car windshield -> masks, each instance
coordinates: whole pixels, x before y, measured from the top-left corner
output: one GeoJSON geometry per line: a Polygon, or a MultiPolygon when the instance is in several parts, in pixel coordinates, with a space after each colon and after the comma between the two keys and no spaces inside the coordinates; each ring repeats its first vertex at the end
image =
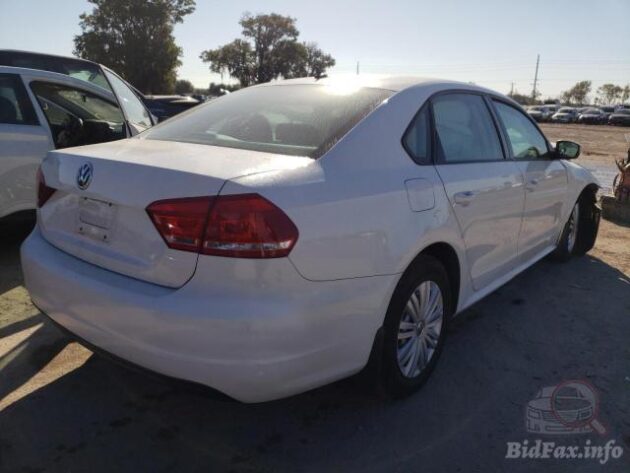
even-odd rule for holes
{"type": "Polygon", "coordinates": [[[625,109],[621,109],[614,113],[619,114],[626,115],[630,115],[630,110],[625,109]]]}
{"type": "Polygon", "coordinates": [[[310,84],[306,85],[275,85],[249,88],[221,97],[174,118],[146,132],[143,136],[148,139],[185,142],[316,158],[323,154],[364,117],[391,95],[391,91],[373,88],[360,88],[349,90],[329,85],[310,84]]]}
{"type": "Polygon", "coordinates": [[[587,109],[582,113],[589,114],[600,114],[600,110],[596,109],[587,109]]]}
{"type": "Polygon", "coordinates": [[[560,113],[573,113],[574,109],[570,108],[562,108],[557,112],[560,113]]]}

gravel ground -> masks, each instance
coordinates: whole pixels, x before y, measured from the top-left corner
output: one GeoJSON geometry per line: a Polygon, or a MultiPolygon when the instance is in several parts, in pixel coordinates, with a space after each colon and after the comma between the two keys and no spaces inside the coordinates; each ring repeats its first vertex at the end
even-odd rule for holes
{"type": "Polygon", "coordinates": [[[263,471],[438,471],[442,472],[495,471],[630,471],[630,228],[603,221],[596,247],[586,256],[560,265],[543,260],[461,315],[451,324],[445,350],[436,371],[421,391],[406,400],[391,402],[372,394],[367,376],[359,376],[291,398],[259,405],[245,405],[219,398],[208,391],[152,377],[114,364],[69,341],[31,305],[21,279],[18,250],[27,228],[0,228],[0,472],[221,471],[244,472],[263,471]],[[607,429],[605,434],[550,436],[527,434],[524,423],[525,407],[539,389],[570,379],[589,380],[601,397],[598,418],[607,429]],[[624,449],[623,456],[601,465],[595,460],[557,460],[505,459],[508,443],[540,439],[563,445],[582,445],[588,440],[595,446],[611,441],[624,449]]]}
{"type": "Polygon", "coordinates": [[[575,141],[582,146],[582,156],[580,160],[594,161],[601,164],[614,166],[614,160],[625,157],[630,146],[630,128],[604,125],[555,124],[547,123],[542,123],[541,128],[548,138],[553,141],[564,139],[575,141]]]}

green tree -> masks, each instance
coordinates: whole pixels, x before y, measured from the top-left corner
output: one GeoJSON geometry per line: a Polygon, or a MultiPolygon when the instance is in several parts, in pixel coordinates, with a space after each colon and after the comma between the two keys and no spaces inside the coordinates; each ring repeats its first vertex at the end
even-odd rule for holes
{"type": "Polygon", "coordinates": [[[623,94],[623,89],[619,86],[611,83],[607,83],[600,86],[597,90],[597,92],[600,97],[600,102],[607,104],[612,104],[616,102],[621,98],[623,94]]]}
{"type": "Polygon", "coordinates": [[[309,76],[319,78],[324,76],[327,69],[335,65],[335,60],[329,55],[320,50],[315,43],[298,43],[299,32],[296,27],[294,18],[273,13],[253,16],[246,13],[240,20],[243,37],[215,49],[203,51],[200,56],[203,61],[208,63],[211,71],[222,74],[226,72],[238,80],[242,86],[266,82],[280,77],[287,78],[309,76]]]}
{"type": "Polygon", "coordinates": [[[586,103],[587,97],[591,90],[592,82],[590,81],[581,81],[576,83],[572,88],[562,93],[562,100],[567,103],[583,104],[586,103]]]}
{"type": "Polygon", "coordinates": [[[177,80],[175,86],[175,93],[178,94],[183,95],[188,94],[192,94],[195,90],[193,85],[190,81],[186,80],[177,80]]]}
{"type": "Polygon", "coordinates": [[[74,37],[75,54],[80,57],[104,64],[114,70],[140,90],[146,93],[173,93],[176,81],[176,69],[181,63],[179,59],[183,51],[174,43],[173,28],[176,23],[182,22],[184,17],[195,10],[195,0],[88,0],[94,7],[91,13],[84,13],[80,16],[82,33],[74,37]]]}

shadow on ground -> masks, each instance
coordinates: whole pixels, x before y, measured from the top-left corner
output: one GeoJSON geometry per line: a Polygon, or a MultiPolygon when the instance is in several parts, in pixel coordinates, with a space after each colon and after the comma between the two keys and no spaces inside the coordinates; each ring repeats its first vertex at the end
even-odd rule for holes
{"type": "MultiPolygon", "coordinates": [[[[543,465],[525,460],[504,460],[507,442],[531,438],[524,430],[524,407],[540,388],[567,379],[588,379],[598,388],[601,398],[601,420],[609,427],[609,436],[627,450],[623,460],[605,465],[615,471],[627,471],[630,448],[630,282],[623,274],[596,258],[588,256],[561,266],[543,261],[461,315],[450,327],[448,342],[437,370],[421,391],[407,400],[388,402],[374,395],[364,377],[356,377],[289,399],[258,405],[245,405],[216,398],[208,393],[143,375],[96,356],[10,404],[0,414],[0,471],[143,471],[166,472],[195,471],[502,471],[538,471],[543,465]]],[[[39,314],[0,328],[1,339],[41,325],[19,347],[0,358],[0,398],[16,389],[68,348],[68,340],[39,314]]],[[[602,471],[598,462],[570,463],[553,461],[544,465],[553,471],[602,471]]],[[[564,439],[570,446],[585,439],[577,436],[564,439]]]]}

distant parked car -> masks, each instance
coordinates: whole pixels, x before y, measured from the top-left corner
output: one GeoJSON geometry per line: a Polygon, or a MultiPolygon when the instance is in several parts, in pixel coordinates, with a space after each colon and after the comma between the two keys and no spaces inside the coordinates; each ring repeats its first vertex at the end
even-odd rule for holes
{"type": "Polygon", "coordinates": [[[145,102],[154,116],[156,116],[159,122],[192,108],[202,103],[201,101],[192,97],[177,95],[154,95],[152,96],[145,96],[145,102]]]}
{"type": "Polygon", "coordinates": [[[630,126],[630,109],[620,109],[610,115],[608,119],[608,124],[613,125],[630,126]]]}
{"type": "Polygon", "coordinates": [[[61,57],[9,51],[0,51],[0,64],[14,64],[21,67],[0,66],[0,219],[36,208],[36,172],[42,160],[50,150],[117,140],[135,135],[153,125],[153,119],[147,109],[131,87],[111,70],[89,61],[61,57]],[[53,69],[64,72],[49,72],[53,69]]]}
{"type": "Polygon", "coordinates": [[[615,107],[613,106],[602,106],[604,107],[600,107],[605,117],[605,122],[607,122],[610,115],[615,112],[615,107]]]}
{"type": "Polygon", "coordinates": [[[108,68],[100,64],[87,60],[74,57],[69,57],[25,51],[11,50],[0,50],[0,66],[7,66],[53,72],[65,75],[101,87],[114,94],[127,120],[127,125],[134,128],[134,134],[143,131],[157,122],[156,117],[150,115],[147,117],[148,108],[145,103],[145,96],[137,89],[108,68]]]}
{"type": "Polygon", "coordinates": [[[569,107],[561,107],[551,118],[551,122],[566,123],[574,123],[577,119],[577,113],[575,108],[569,107]]]}
{"type": "Polygon", "coordinates": [[[601,110],[597,108],[586,108],[578,117],[578,122],[586,124],[601,124],[606,123],[607,119],[607,115],[601,110]]]}
{"type": "Polygon", "coordinates": [[[535,121],[540,122],[545,122],[550,120],[554,112],[548,107],[543,105],[544,106],[531,106],[527,108],[527,112],[535,121]]]}

